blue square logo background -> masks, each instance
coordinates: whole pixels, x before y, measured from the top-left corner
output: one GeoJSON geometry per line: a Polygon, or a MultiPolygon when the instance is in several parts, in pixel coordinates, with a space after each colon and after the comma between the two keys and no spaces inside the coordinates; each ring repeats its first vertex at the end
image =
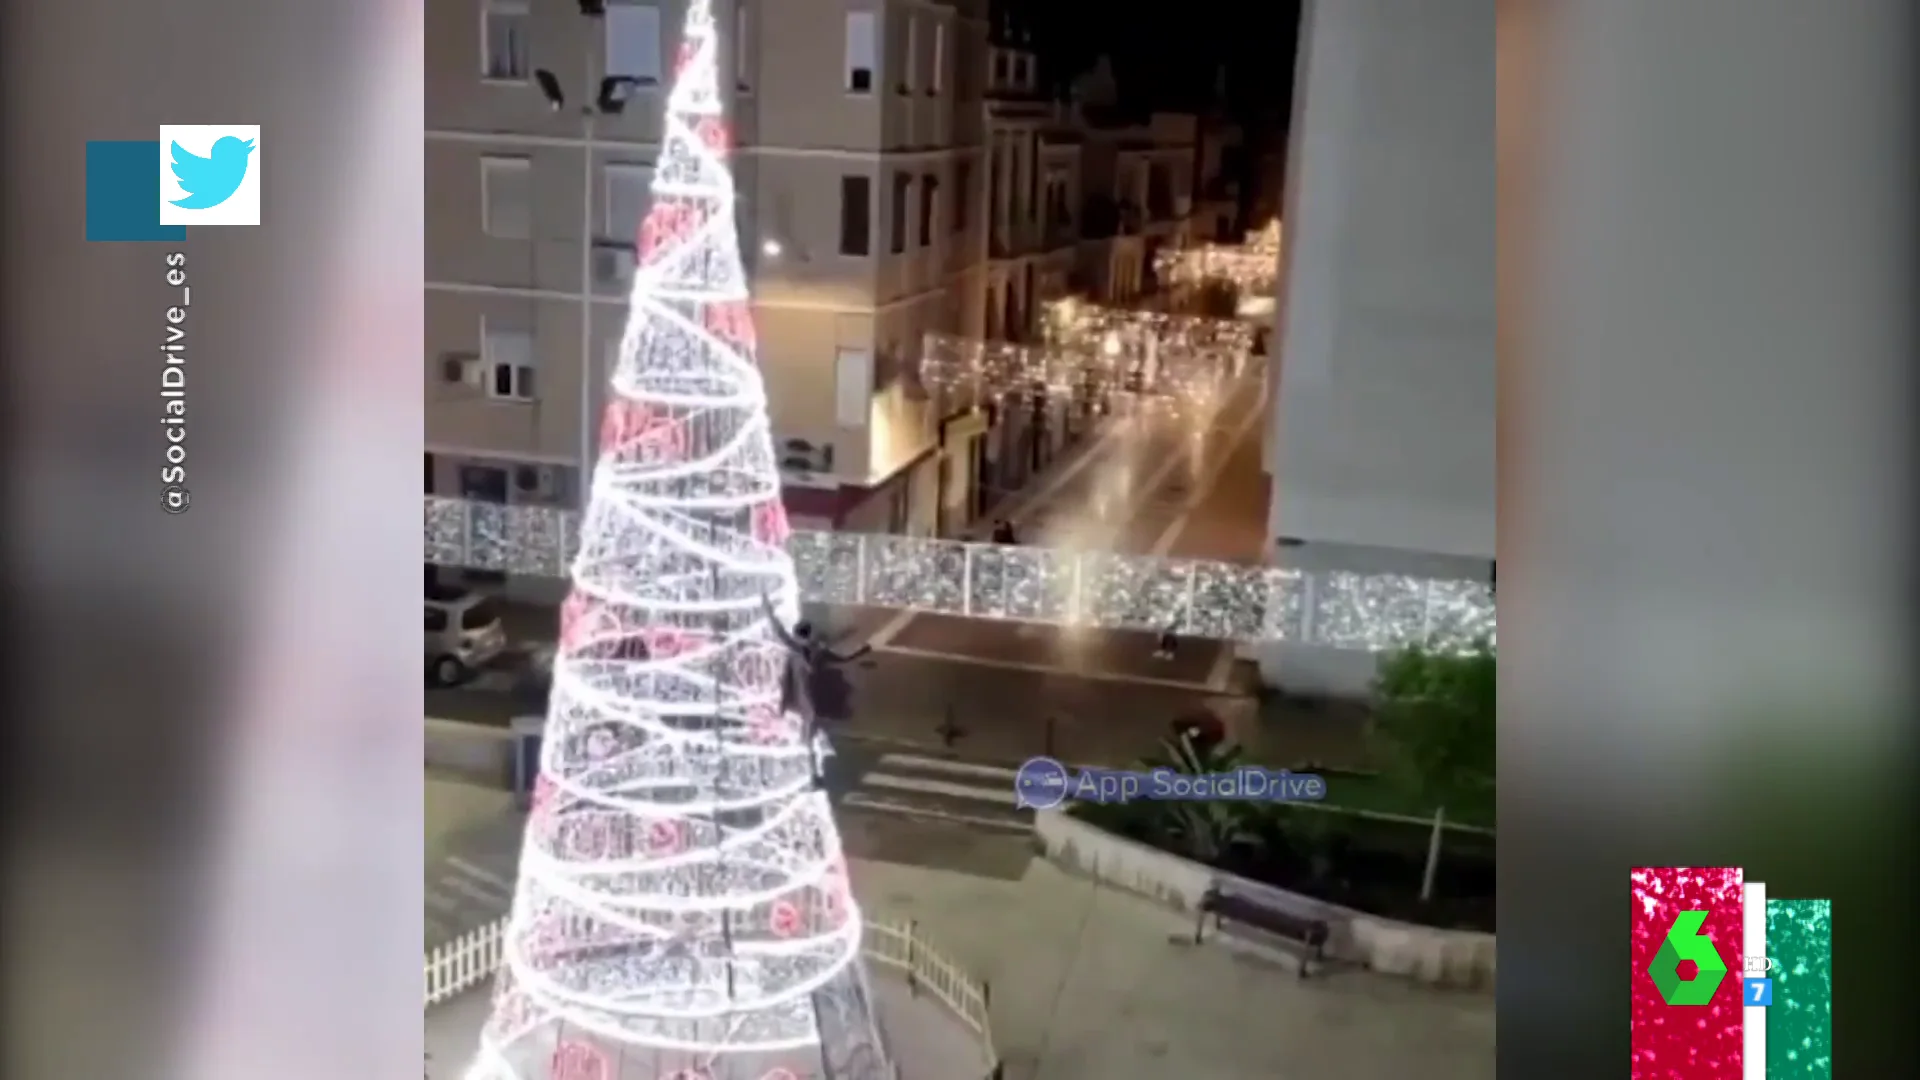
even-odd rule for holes
{"type": "Polygon", "coordinates": [[[85,193],[86,239],[90,242],[183,242],[187,236],[185,226],[164,226],[159,223],[160,167],[160,144],[156,141],[87,141],[85,148],[85,193]]]}
{"type": "Polygon", "coordinates": [[[1742,1005],[1750,1007],[1766,1007],[1771,1005],[1771,980],[1767,978],[1751,978],[1744,979],[1742,1005]]]}

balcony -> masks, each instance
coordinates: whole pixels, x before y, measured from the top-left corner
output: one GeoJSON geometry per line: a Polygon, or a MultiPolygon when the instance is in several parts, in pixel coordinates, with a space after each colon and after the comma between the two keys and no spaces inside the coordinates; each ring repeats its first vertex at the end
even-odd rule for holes
{"type": "Polygon", "coordinates": [[[1115,236],[1138,235],[1144,223],[1140,208],[1130,200],[1115,200],[1109,197],[1096,195],[1088,198],[1082,210],[1080,239],[1107,239],[1115,236]]]}
{"type": "Polygon", "coordinates": [[[1048,252],[1057,251],[1074,245],[1079,239],[1073,220],[1068,219],[1050,222],[1043,233],[1043,249],[1048,252]]]}
{"type": "Polygon", "coordinates": [[[1075,242],[1080,238],[1072,233],[1072,219],[1063,219],[1057,226],[1037,218],[996,224],[987,237],[989,258],[1006,259],[1045,253],[1075,242]],[[1055,228],[1065,230],[1065,238],[1061,239],[1055,235],[1055,228]]]}
{"type": "Polygon", "coordinates": [[[1201,196],[1203,200],[1211,202],[1233,201],[1239,199],[1240,185],[1237,179],[1223,175],[1217,175],[1203,182],[1201,196]]]}

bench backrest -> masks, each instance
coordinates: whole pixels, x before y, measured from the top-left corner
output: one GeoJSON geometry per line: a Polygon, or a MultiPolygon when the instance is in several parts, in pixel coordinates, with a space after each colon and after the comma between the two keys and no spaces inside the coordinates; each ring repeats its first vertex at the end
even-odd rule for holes
{"type": "Polygon", "coordinates": [[[1265,898],[1241,893],[1210,890],[1203,899],[1203,907],[1215,914],[1297,937],[1312,943],[1325,940],[1330,930],[1326,920],[1277,907],[1265,898]]]}

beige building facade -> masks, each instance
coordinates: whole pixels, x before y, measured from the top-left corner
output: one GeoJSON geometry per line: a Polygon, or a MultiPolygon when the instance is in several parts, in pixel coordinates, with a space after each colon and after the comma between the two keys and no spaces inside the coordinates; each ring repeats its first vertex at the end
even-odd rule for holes
{"type": "MultiPolygon", "coordinates": [[[[955,535],[1056,458],[1070,436],[1055,406],[934,416],[913,378],[928,331],[994,340],[1030,340],[1045,301],[1074,293],[1126,304],[1150,291],[1152,252],[1190,228],[1198,128],[1193,117],[1161,116],[1125,126],[1086,120],[1080,107],[1046,100],[1026,35],[988,0],[715,0],[723,25],[723,75],[736,142],[737,212],[790,512],[801,527],[955,535]]],[[[427,0],[426,485],[429,493],[500,502],[578,506],[595,447],[607,376],[624,330],[637,227],[645,211],[684,0],[607,0],[600,15],[583,15],[580,0],[427,0]],[[599,101],[606,79],[620,80],[611,104],[599,101]]]]}
{"type": "MultiPolygon", "coordinates": [[[[716,0],[721,11],[742,244],[754,290],[763,365],[794,516],[802,526],[933,532],[942,483],[971,484],[971,476],[941,467],[938,423],[909,389],[925,332],[977,332],[985,311],[987,203],[983,97],[989,65],[983,0],[716,0]]],[[[428,0],[426,353],[427,481],[430,492],[506,502],[578,505],[582,461],[590,462],[606,376],[624,328],[636,229],[644,212],[684,0],[609,1],[601,15],[583,16],[579,0],[428,0]],[[596,106],[603,79],[622,77],[618,111],[596,106]],[[549,72],[566,100],[554,108],[538,73],[549,72]]]]}

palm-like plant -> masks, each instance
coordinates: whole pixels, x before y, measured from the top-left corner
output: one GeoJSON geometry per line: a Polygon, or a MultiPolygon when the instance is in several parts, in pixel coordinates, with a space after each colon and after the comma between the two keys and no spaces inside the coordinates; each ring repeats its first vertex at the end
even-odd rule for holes
{"type": "MultiPolygon", "coordinates": [[[[1233,848],[1259,841],[1252,808],[1244,804],[1218,801],[1157,803],[1159,832],[1190,859],[1211,864],[1233,848]]],[[[1242,764],[1245,749],[1235,744],[1210,744],[1184,735],[1162,739],[1160,753],[1142,760],[1144,770],[1165,769],[1191,776],[1228,772],[1242,764]]]]}
{"type": "Polygon", "coordinates": [[[1160,753],[1143,759],[1142,766],[1147,769],[1165,768],[1187,775],[1199,775],[1229,771],[1241,765],[1244,758],[1244,748],[1236,744],[1224,743],[1209,745],[1186,737],[1167,737],[1160,741],[1160,753]]]}
{"type": "Polygon", "coordinates": [[[1255,843],[1260,836],[1253,827],[1252,816],[1245,804],[1217,801],[1165,803],[1168,814],[1165,827],[1169,839],[1175,842],[1187,857],[1206,864],[1216,864],[1230,849],[1255,843]]]}

